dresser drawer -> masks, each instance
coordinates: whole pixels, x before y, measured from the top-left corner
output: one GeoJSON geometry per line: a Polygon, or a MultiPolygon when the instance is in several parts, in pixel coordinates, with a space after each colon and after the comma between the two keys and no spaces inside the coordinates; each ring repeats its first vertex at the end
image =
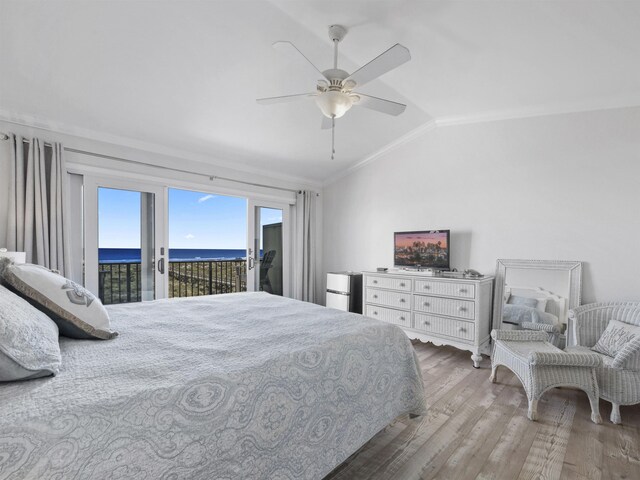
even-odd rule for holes
{"type": "Polygon", "coordinates": [[[366,316],[404,327],[411,327],[411,314],[408,312],[370,305],[366,305],[365,314],[366,316]]]}
{"type": "Polygon", "coordinates": [[[475,298],[475,285],[467,283],[446,282],[420,279],[415,281],[415,292],[418,293],[465,298],[475,298]]]}
{"type": "Polygon", "coordinates": [[[371,303],[380,304],[385,306],[407,310],[409,310],[411,305],[411,294],[393,291],[366,288],[366,302],[371,303]]]}
{"type": "Polygon", "coordinates": [[[473,301],[448,298],[434,297],[415,295],[415,302],[414,309],[419,312],[438,314],[467,319],[472,320],[475,318],[475,304],[473,301]]]}
{"type": "Polygon", "coordinates": [[[389,289],[397,290],[402,291],[411,291],[412,282],[411,279],[407,279],[395,278],[388,276],[366,276],[366,286],[371,287],[389,289]]]}
{"type": "Polygon", "coordinates": [[[474,341],[475,337],[475,327],[474,323],[452,319],[415,313],[414,316],[414,329],[424,332],[442,335],[467,341],[474,341]]]}

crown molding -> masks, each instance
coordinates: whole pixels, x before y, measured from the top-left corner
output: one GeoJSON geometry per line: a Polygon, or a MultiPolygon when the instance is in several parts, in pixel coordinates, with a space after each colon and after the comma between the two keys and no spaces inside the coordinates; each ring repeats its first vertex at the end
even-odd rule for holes
{"type": "Polygon", "coordinates": [[[433,118],[424,123],[395,140],[385,145],[368,156],[358,161],[340,172],[329,177],[323,182],[323,186],[326,186],[362,168],[366,165],[375,161],[387,153],[398,148],[403,145],[410,142],[415,139],[436,128],[438,126],[433,118]]]}
{"type": "Polygon", "coordinates": [[[204,170],[217,167],[224,168],[240,173],[251,174],[257,174],[266,179],[286,182],[287,186],[296,188],[305,187],[322,188],[322,182],[314,179],[294,176],[222,160],[205,154],[193,152],[151,142],[142,141],[128,137],[120,136],[52,121],[41,117],[15,113],[4,109],[0,109],[0,121],[28,128],[32,128],[55,134],[68,136],[80,140],[87,140],[115,146],[128,148],[144,152],[196,162],[200,164],[204,170]]]}

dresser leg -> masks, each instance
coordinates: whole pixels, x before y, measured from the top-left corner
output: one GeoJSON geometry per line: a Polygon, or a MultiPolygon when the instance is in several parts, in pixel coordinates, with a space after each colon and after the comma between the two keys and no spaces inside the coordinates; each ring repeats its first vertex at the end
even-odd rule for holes
{"type": "Polygon", "coordinates": [[[482,360],[482,356],[478,353],[473,353],[471,356],[471,361],[472,359],[474,368],[480,368],[480,363],[482,360]]]}

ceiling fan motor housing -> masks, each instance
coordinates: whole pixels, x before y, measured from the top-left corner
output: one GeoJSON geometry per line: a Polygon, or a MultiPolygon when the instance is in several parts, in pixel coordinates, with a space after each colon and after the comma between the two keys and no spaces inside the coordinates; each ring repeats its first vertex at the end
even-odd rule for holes
{"type": "Polygon", "coordinates": [[[342,90],[343,85],[343,81],[349,76],[348,72],[340,69],[329,69],[322,72],[325,77],[330,81],[328,88],[330,90],[342,90]]]}

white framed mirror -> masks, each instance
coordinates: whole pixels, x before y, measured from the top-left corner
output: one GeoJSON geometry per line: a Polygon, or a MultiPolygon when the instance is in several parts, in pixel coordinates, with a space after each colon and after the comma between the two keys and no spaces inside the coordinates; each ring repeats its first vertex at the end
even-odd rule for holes
{"type": "Polygon", "coordinates": [[[582,262],[578,261],[546,260],[522,260],[498,259],[496,266],[493,325],[493,329],[510,328],[518,328],[518,322],[529,321],[556,324],[563,332],[566,328],[568,311],[581,304],[582,262]],[[527,319],[529,314],[534,314],[536,319],[527,319]]]}

